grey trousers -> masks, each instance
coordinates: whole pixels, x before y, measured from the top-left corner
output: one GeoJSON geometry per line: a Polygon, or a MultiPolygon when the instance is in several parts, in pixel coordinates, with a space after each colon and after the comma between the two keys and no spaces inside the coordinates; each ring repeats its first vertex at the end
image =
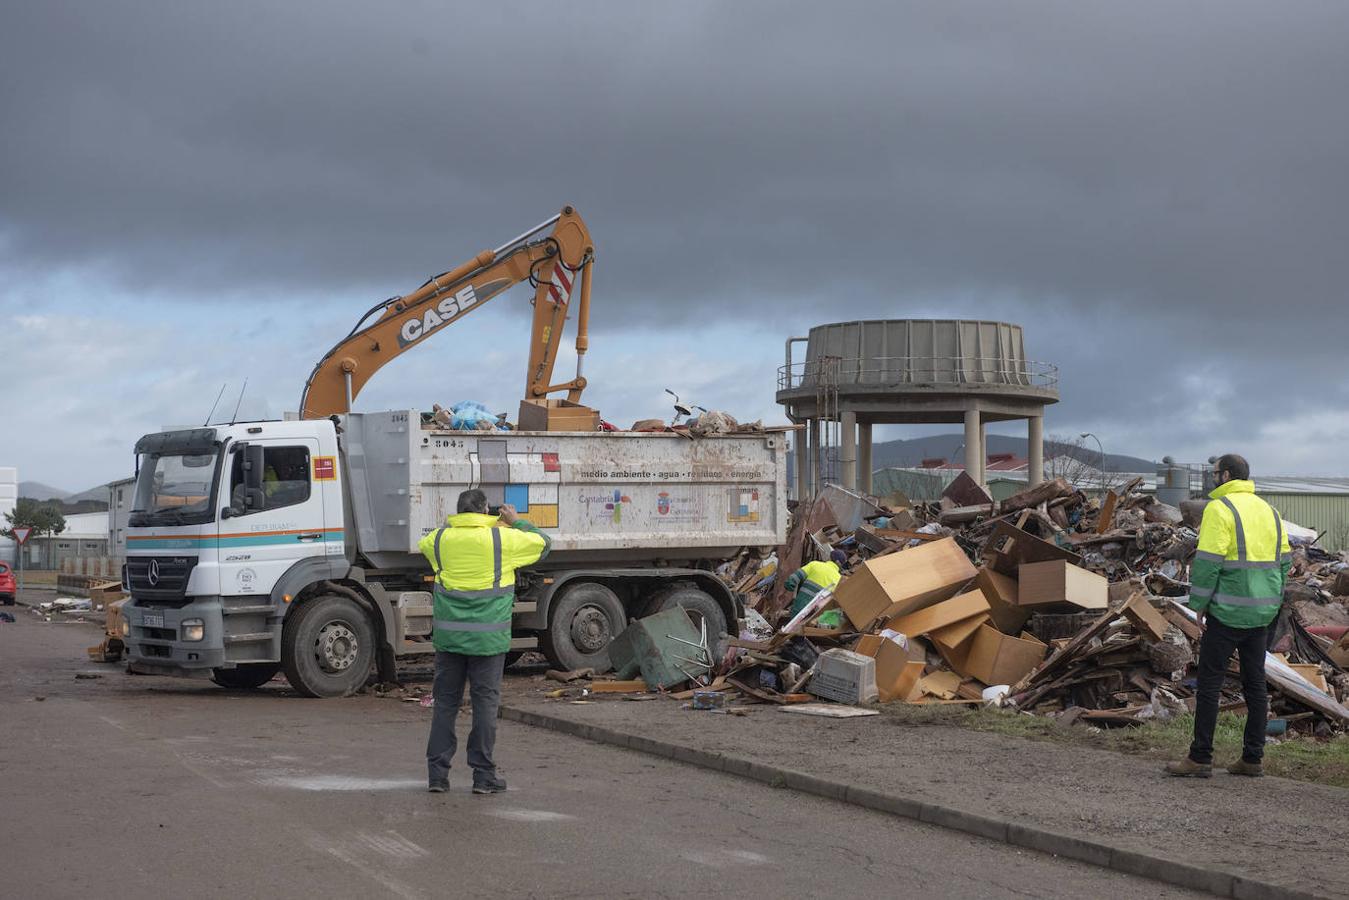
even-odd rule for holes
{"type": "Polygon", "coordinates": [[[457,748],[455,721],[461,703],[466,681],[469,686],[472,708],[472,726],[467,743],[467,761],[475,773],[475,778],[495,776],[493,756],[505,655],[473,656],[441,651],[435,653],[435,672],[433,688],[434,705],[427,751],[428,778],[431,783],[445,781],[457,748]]]}

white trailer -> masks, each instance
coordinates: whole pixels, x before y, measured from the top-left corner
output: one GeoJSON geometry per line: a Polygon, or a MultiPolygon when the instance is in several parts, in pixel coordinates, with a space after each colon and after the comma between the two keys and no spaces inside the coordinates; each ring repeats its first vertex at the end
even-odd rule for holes
{"type": "Polygon", "coordinates": [[[509,503],[552,538],[552,553],[518,578],[512,647],[518,653],[538,646],[559,668],[608,667],[607,643],[632,619],[674,604],[707,621],[711,635],[733,631],[742,612],[737,599],[711,570],[745,548],[770,548],[786,540],[785,440],[779,432],[693,438],[678,434],[450,431],[415,412],[394,411],[298,421],[245,423],[147,435],[138,442],[136,501],[127,536],[125,639],[133,668],[146,673],[207,674],[226,687],[259,686],[282,669],[296,690],[311,696],[341,696],[362,686],[373,670],[393,681],[398,658],[431,653],[431,570],[416,548],[419,538],[444,524],[462,490],[480,488],[493,504],[509,503]]]}

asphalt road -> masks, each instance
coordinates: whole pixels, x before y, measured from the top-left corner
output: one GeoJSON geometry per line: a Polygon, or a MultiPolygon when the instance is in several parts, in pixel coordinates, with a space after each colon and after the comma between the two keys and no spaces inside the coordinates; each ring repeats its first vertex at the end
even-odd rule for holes
{"type": "Polygon", "coordinates": [[[512,789],[502,796],[471,796],[467,771],[456,765],[450,794],[426,794],[422,755],[429,712],[415,704],[368,695],[324,702],[297,698],[279,681],[254,694],[231,694],[203,681],[128,676],[120,667],[87,662],[83,649],[98,639],[94,625],[44,623],[20,607],[16,624],[0,624],[0,894],[21,897],[331,897],[678,897],[690,895],[899,897],[1184,897],[1186,891],[515,724],[501,722],[497,756],[512,789]]]}

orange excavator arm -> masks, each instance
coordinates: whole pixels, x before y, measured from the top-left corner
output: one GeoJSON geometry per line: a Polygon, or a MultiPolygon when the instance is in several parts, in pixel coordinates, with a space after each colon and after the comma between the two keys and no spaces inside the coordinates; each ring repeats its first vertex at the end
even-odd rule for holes
{"type": "Polygon", "coordinates": [[[571,402],[578,402],[587,381],[582,376],[582,361],[588,346],[588,318],[594,246],[585,223],[570,205],[555,216],[495,250],[484,251],[453,270],[431,278],[415,292],[385,302],[367,312],[352,331],[318,362],[304,387],[300,405],[301,418],[321,418],[350,411],[352,402],[369,379],[384,365],[522,280],[535,286],[533,319],[525,394],[525,399],[541,399],[565,389],[571,402]],[[572,380],[550,385],[562,333],[573,298],[577,306],[577,374],[572,380]]]}

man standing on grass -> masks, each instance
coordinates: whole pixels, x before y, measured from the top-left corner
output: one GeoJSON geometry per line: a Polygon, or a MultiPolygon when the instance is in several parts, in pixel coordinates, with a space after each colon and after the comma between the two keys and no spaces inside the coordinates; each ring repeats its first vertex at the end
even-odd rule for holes
{"type": "Polygon", "coordinates": [[[1285,580],[1291,566],[1291,550],[1279,513],[1256,495],[1246,459],[1229,453],[1215,462],[1215,488],[1210,494],[1212,501],[1205,507],[1191,577],[1190,607],[1198,612],[1203,633],[1198,666],[1198,684],[1193,741],[1187,759],[1167,764],[1166,771],[1175,776],[1211,777],[1213,745],[1221,688],[1233,650],[1239,654],[1242,689],[1247,709],[1241,759],[1228,767],[1230,774],[1261,776],[1267,713],[1265,662],[1268,627],[1279,614],[1285,580]]]}
{"type": "Polygon", "coordinates": [[[435,648],[434,709],[426,754],[430,792],[445,792],[448,788],[448,773],[457,745],[455,722],[467,681],[471,693],[472,725],[467,744],[468,765],[473,769],[473,793],[490,794],[507,790],[505,780],[497,773],[493,753],[505,657],[510,647],[516,569],[536,563],[548,553],[551,539],[518,515],[511,505],[500,506],[499,516],[490,514],[484,492],[472,489],[459,495],[456,515],[447,517],[447,526],[423,537],[418,546],[435,570],[433,640],[435,648]]]}

